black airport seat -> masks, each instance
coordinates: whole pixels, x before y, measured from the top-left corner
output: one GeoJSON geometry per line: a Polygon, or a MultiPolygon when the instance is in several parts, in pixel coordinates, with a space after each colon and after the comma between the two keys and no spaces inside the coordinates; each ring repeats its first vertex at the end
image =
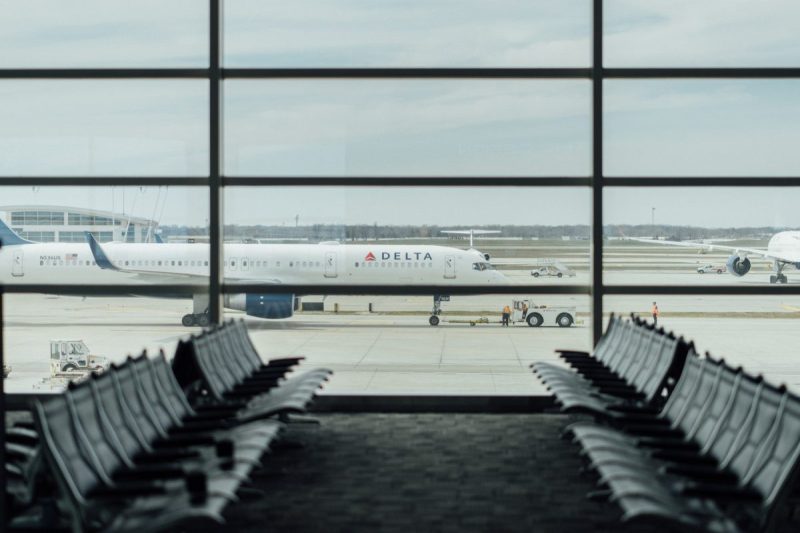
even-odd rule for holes
{"type": "Polygon", "coordinates": [[[681,339],[652,327],[637,319],[625,321],[612,317],[607,331],[594,354],[588,355],[579,354],[567,360],[574,370],[561,367],[548,363],[534,363],[533,370],[552,393],[563,412],[582,412],[613,420],[623,420],[635,415],[654,414],[667,397],[673,381],[682,367],[690,346],[681,339]]]}
{"type": "Polygon", "coordinates": [[[36,401],[34,405],[34,417],[44,456],[59,491],[59,506],[66,514],[67,525],[74,531],[157,531],[222,523],[221,512],[228,500],[224,497],[207,494],[205,477],[197,473],[190,474],[181,482],[154,483],[147,480],[114,480],[108,468],[122,464],[114,451],[107,447],[100,451],[93,449],[79,428],[75,415],[76,405],[69,406],[68,394],[60,394],[44,403],[36,401]]]}
{"type": "MultiPolygon", "coordinates": [[[[263,434],[245,435],[244,444],[235,434],[221,433],[180,433],[181,424],[171,423],[161,406],[162,399],[148,396],[137,379],[134,368],[135,361],[129,361],[125,364],[115,368],[113,372],[99,376],[94,380],[97,393],[103,401],[98,403],[105,408],[107,404],[116,411],[113,415],[122,415],[116,422],[120,432],[127,430],[138,440],[128,443],[135,447],[128,450],[128,455],[134,458],[139,457],[142,462],[158,462],[166,450],[190,455],[185,459],[190,463],[200,462],[204,466],[212,465],[227,472],[226,477],[233,477],[241,481],[245,480],[252,469],[260,465],[260,459],[279,429],[276,425],[263,434]],[[141,446],[141,450],[136,450],[135,445],[141,446]]],[[[138,361],[146,364],[146,358],[142,357],[138,361]]]]}
{"type": "Polygon", "coordinates": [[[315,369],[288,378],[284,377],[299,360],[294,358],[277,360],[266,365],[256,363],[253,357],[255,353],[245,327],[231,322],[179,343],[173,363],[175,374],[184,389],[189,391],[195,408],[201,413],[228,409],[235,421],[246,422],[291,413],[304,413],[332,372],[326,369],[315,369]],[[187,377],[195,380],[187,383],[187,377]]]}
{"type": "Polygon", "coordinates": [[[580,444],[590,465],[600,475],[600,483],[608,487],[608,494],[624,511],[623,520],[704,531],[763,531],[771,528],[777,515],[776,510],[792,491],[800,466],[800,399],[781,388],[776,388],[716,360],[690,357],[671,396],[658,416],[617,429],[592,423],[575,423],[568,430],[580,444]]]}

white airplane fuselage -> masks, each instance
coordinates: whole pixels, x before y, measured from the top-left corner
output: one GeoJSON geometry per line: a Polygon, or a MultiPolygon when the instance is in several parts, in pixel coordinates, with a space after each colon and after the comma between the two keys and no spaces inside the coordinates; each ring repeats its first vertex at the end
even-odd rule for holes
{"type": "MultiPolygon", "coordinates": [[[[341,285],[345,284],[388,285],[508,285],[507,278],[492,268],[478,251],[426,245],[262,244],[224,244],[224,275],[227,281],[279,283],[289,285],[341,285]]],[[[153,244],[105,243],[102,247],[112,264],[121,270],[100,269],[87,243],[34,243],[0,248],[0,283],[100,284],[191,283],[208,274],[209,245],[205,244],[153,244]],[[182,274],[187,276],[183,282],[179,278],[182,274]]]]}
{"type": "Polygon", "coordinates": [[[768,253],[772,255],[784,258],[788,262],[794,263],[795,265],[800,264],[800,231],[785,231],[777,233],[770,238],[767,248],[768,253]]]}

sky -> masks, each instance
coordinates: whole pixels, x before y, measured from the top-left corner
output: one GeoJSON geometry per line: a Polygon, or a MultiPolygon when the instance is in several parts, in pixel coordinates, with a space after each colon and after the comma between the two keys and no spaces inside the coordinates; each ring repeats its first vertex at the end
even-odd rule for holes
{"type": "MultiPolygon", "coordinates": [[[[588,176],[591,168],[591,86],[587,80],[230,80],[224,86],[224,171],[229,176],[433,176],[588,176]]],[[[587,0],[437,0],[294,0],[225,0],[224,63],[231,67],[434,66],[589,66],[590,59],[591,2],[587,0]]],[[[205,176],[208,161],[207,84],[201,80],[7,80],[0,82],[0,176],[205,176]]],[[[609,80],[604,91],[605,174],[609,176],[798,176],[800,167],[800,80],[609,80]]],[[[0,67],[201,67],[207,64],[207,3],[194,0],[25,0],[0,0],[0,67]]],[[[800,3],[793,0],[605,0],[605,66],[800,66],[800,3]]],[[[452,224],[589,223],[589,192],[585,189],[297,189],[242,189],[226,191],[226,221],[233,223],[293,224],[295,216],[308,223],[452,224]]],[[[795,214],[800,191],[765,189],[726,190],[606,189],[606,223],[649,223],[652,206],[660,223],[712,226],[761,225],[800,226],[795,214]]],[[[125,210],[140,216],[160,215],[163,224],[204,225],[207,215],[206,190],[150,187],[125,191],[125,210]]],[[[0,205],[40,203],[112,209],[122,206],[122,189],[6,188],[0,190],[0,205]]]]}

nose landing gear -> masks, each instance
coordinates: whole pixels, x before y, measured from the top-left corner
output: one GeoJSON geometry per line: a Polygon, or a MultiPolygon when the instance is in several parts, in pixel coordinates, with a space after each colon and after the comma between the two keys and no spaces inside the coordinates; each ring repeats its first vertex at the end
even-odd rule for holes
{"type": "Polygon", "coordinates": [[[438,326],[440,322],[439,316],[441,313],[441,302],[445,301],[449,301],[450,296],[446,295],[433,295],[433,308],[431,312],[431,316],[429,318],[429,324],[432,326],[438,326]]]}

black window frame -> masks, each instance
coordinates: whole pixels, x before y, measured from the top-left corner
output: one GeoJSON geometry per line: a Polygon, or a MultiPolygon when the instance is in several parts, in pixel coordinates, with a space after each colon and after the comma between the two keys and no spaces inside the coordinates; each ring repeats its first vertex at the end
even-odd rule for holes
{"type": "MultiPolygon", "coordinates": [[[[208,283],[209,311],[211,322],[219,322],[223,313],[222,298],[225,294],[247,292],[295,292],[333,294],[432,295],[441,292],[437,286],[302,286],[247,284],[226,285],[223,280],[222,234],[224,188],[239,186],[277,187],[282,186],[310,187],[323,186],[359,187],[368,186],[395,187],[567,187],[590,188],[592,192],[591,215],[590,283],[554,286],[518,285],[503,287],[447,286],[446,293],[455,295],[476,294],[583,294],[591,297],[592,338],[595,343],[602,332],[603,300],[605,295],[800,295],[800,285],[707,286],[621,285],[606,286],[603,281],[603,193],[606,187],[800,187],[800,176],[782,177],[625,177],[605,176],[603,172],[603,81],[609,79],[800,79],[800,68],[716,68],[603,68],[603,0],[592,0],[592,65],[586,68],[225,68],[222,64],[222,23],[221,0],[209,0],[209,63],[207,68],[152,68],[0,69],[0,81],[12,79],[205,79],[209,84],[209,172],[205,177],[98,177],[10,176],[0,177],[0,186],[200,186],[208,188],[209,200],[210,277],[208,283]],[[289,79],[466,79],[485,78],[508,79],[580,79],[592,82],[592,170],[590,176],[502,177],[489,178],[446,176],[402,177],[229,177],[222,173],[222,92],[224,79],[289,79]]],[[[131,288],[117,285],[78,286],[70,285],[0,284],[0,365],[3,361],[3,294],[55,292],[80,295],[128,295],[131,288]]],[[[156,296],[166,291],[197,289],[198,285],[137,285],[137,293],[156,296]]],[[[4,416],[7,398],[0,379],[0,417],[4,416]]],[[[5,425],[0,423],[0,442],[4,441],[5,425]]],[[[0,464],[4,464],[3,449],[0,445],[0,464]]]]}

